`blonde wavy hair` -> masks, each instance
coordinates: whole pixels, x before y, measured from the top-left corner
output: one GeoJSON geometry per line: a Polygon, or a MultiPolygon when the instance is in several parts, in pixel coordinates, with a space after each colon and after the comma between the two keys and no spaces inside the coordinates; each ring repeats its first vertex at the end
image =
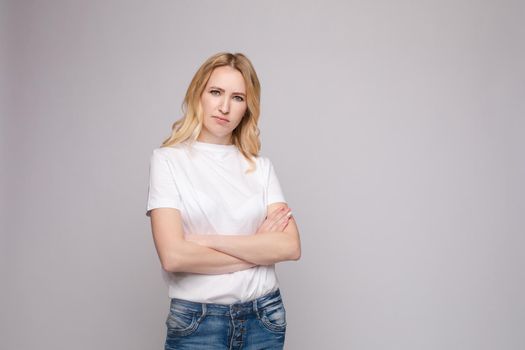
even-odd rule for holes
{"type": "Polygon", "coordinates": [[[239,124],[232,132],[232,142],[249,162],[250,167],[246,172],[252,172],[257,167],[253,158],[258,156],[261,147],[258,124],[260,112],[260,84],[256,73],[249,59],[242,53],[219,52],[206,60],[196,72],[187,90],[182,106],[183,117],[172,124],[172,133],[160,146],[167,147],[189,140],[192,144],[198,137],[203,127],[203,113],[200,98],[214,69],[223,66],[229,66],[239,71],[244,78],[246,90],[247,109],[239,124]]]}

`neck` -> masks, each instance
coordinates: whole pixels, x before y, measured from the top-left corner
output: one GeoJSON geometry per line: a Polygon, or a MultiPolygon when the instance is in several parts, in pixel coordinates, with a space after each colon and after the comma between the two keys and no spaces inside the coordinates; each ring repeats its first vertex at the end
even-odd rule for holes
{"type": "Polygon", "coordinates": [[[205,143],[215,144],[224,145],[231,145],[233,144],[231,134],[226,136],[222,138],[218,137],[214,137],[210,135],[205,135],[205,134],[201,132],[202,133],[198,136],[197,141],[205,143]]]}

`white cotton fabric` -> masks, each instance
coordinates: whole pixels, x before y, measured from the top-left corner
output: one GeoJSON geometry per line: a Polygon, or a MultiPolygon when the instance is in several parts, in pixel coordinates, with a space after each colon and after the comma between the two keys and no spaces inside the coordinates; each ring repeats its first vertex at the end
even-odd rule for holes
{"type": "MultiPolygon", "coordinates": [[[[191,143],[187,141],[173,146],[154,149],[150,161],[148,197],[146,215],[150,217],[150,210],[157,208],[175,208],[180,210],[185,234],[253,235],[265,219],[268,205],[277,202],[286,202],[271,161],[266,157],[260,156],[255,158],[257,169],[251,173],[243,173],[250,165],[235,145],[222,145],[195,141],[191,143]]],[[[252,300],[277,289],[279,285],[274,265],[256,267],[227,274],[211,275],[188,273],[171,273],[161,269],[165,281],[169,290],[169,297],[183,299],[197,302],[227,304],[252,300]]]]}

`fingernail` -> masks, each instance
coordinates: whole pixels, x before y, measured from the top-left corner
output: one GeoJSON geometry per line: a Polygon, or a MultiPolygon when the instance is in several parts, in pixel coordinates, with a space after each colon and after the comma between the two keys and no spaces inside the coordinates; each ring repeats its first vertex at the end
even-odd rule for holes
{"type": "Polygon", "coordinates": [[[285,215],[290,216],[292,215],[292,214],[291,210],[290,212],[289,212],[285,215]]]}

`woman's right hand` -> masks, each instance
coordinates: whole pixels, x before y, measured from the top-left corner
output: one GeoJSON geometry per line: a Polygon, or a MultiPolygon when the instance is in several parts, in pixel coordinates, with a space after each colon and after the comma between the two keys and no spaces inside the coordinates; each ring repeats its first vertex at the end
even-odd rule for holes
{"type": "Polygon", "coordinates": [[[265,220],[259,228],[256,233],[273,232],[283,232],[287,225],[292,214],[290,207],[284,206],[276,209],[267,216],[265,220]]]}

